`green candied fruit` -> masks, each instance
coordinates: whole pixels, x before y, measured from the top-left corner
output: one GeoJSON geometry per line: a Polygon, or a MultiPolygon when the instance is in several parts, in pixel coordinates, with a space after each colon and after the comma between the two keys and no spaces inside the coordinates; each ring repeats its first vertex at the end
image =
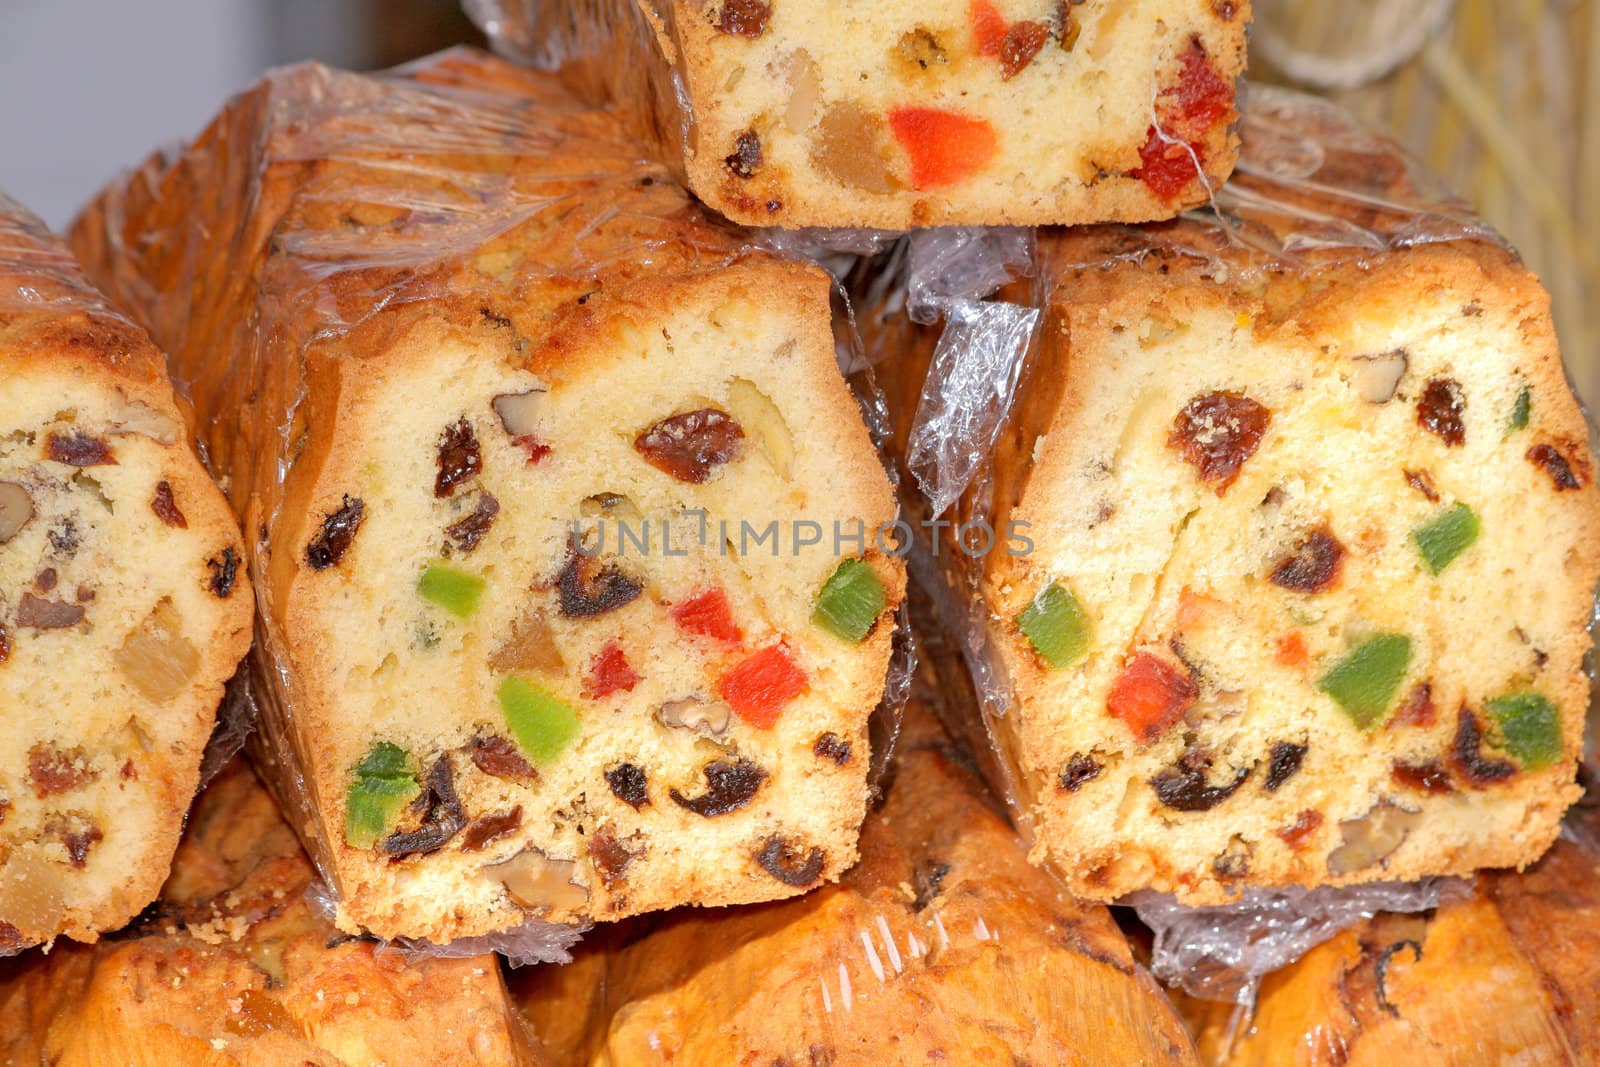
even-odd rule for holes
{"type": "Polygon", "coordinates": [[[421,789],[405,751],[390,742],[378,742],[354,768],[355,780],[347,792],[344,834],[350,847],[363,850],[371,848],[396,822],[403,807],[420,794],[421,789]]]}
{"type": "Polygon", "coordinates": [[[544,690],[517,676],[508,676],[499,684],[497,695],[508,727],[521,749],[536,763],[549,763],[562,754],[581,732],[581,724],[577,714],[570,706],[544,690]]]}
{"type": "Polygon", "coordinates": [[[1062,584],[1053,582],[1038,593],[1016,619],[1017,625],[1043,659],[1054,669],[1065,669],[1085,654],[1091,641],[1092,629],[1089,617],[1073,593],[1062,584]]]}
{"type": "Polygon", "coordinates": [[[824,584],[817,598],[811,622],[849,643],[859,643],[864,640],[888,602],[881,582],[870,565],[860,559],[848,559],[840,563],[824,584]]]}
{"type": "Polygon", "coordinates": [[[1524,384],[1518,394],[1510,417],[1507,426],[1506,436],[1526,428],[1529,423],[1531,407],[1531,385],[1524,384]]]}
{"type": "Polygon", "coordinates": [[[456,568],[435,564],[426,568],[418,581],[418,592],[425,599],[441,607],[456,617],[464,619],[471,617],[477,609],[486,585],[482,577],[456,568]]]}
{"type": "Polygon", "coordinates": [[[1486,702],[1487,711],[1498,726],[1503,743],[1501,747],[1512,756],[1527,770],[1537,770],[1555,763],[1562,755],[1561,723],[1558,709],[1543,695],[1535,691],[1525,691],[1505,695],[1486,702]]]}
{"type": "Polygon", "coordinates": [[[1369,729],[1380,720],[1388,709],[1409,666],[1411,655],[1411,641],[1407,636],[1396,634],[1380,634],[1367,639],[1327,671],[1318,683],[1318,688],[1329,695],[1362,730],[1369,729]]]}
{"type": "Polygon", "coordinates": [[[1476,541],[1480,532],[1480,521],[1470,507],[1463,503],[1458,502],[1431,521],[1413,531],[1412,538],[1431,573],[1436,576],[1450,563],[1476,541]]]}

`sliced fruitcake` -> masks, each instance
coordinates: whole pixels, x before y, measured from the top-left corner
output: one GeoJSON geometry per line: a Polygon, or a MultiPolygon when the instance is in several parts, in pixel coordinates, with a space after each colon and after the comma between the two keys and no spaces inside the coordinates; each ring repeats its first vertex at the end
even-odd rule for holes
{"type": "Polygon", "coordinates": [[[908,704],[882,806],[870,814],[862,835],[862,862],[839,883],[809,897],[764,908],[685,912],[598,932],[576,950],[573,966],[530,968],[512,988],[554,1058],[571,1064],[868,1064],[879,1063],[1196,1064],[1194,1049],[1173,1006],[1141,967],[1106,907],[1071,900],[1048,874],[1027,864],[1027,849],[969,766],[971,756],[938,727],[925,693],[908,704]]]}
{"type": "Polygon", "coordinates": [[[734,220],[755,225],[905,228],[949,224],[1069,224],[1160,219],[1199,202],[1231,173],[1237,150],[1234,89],[1244,65],[1248,0],[764,0],[591,0],[554,6],[535,0],[491,0],[476,6],[481,20],[507,49],[563,69],[564,76],[591,98],[614,100],[634,116],[636,129],[680,163],[695,194],[734,220]]]}
{"type": "Polygon", "coordinates": [[[866,720],[882,695],[903,570],[875,535],[894,515],[893,493],[834,357],[827,276],[815,267],[753,251],[736,230],[710,222],[659,165],[642,163],[613,115],[579,105],[550,78],[461,50],[382,79],[301,66],[271,77],[235,102],[187,152],[110,190],[77,228],[80,249],[154,323],[171,323],[179,362],[253,532],[252,563],[264,587],[263,701],[312,833],[321,840],[346,927],[443,941],[545,919],[606,919],[680,904],[719,904],[795,895],[849,866],[867,797],[866,720]],[[215,301],[139,280],[181,268],[223,295],[215,301]],[[225,189],[197,208],[192,188],[225,189]],[[255,165],[224,172],[259,143],[255,165]]]}
{"type": "MultiPolygon", "coordinates": [[[[1573,777],[1590,689],[1583,668],[1600,557],[1600,509],[1584,417],[1564,378],[1545,291],[1513,254],[1450,215],[1428,216],[1393,204],[1416,189],[1395,150],[1358,137],[1323,110],[1291,111],[1293,137],[1244,149],[1254,165],[1225,191],[1224,215],[1141,229],[1104,227],[1044,236],[1048,300],[1040,339],[1025,364],[1020,398],[979,488],[996,507],[965,511],[1022,534],[1020,551],[995,551],[964,568],[981,590],[984,625],[1008,682],[1009,706],[992,724],[1017,764],[1040,855],[1052,858],[1077,893],[1099,900],[1150,888],[1199,904],[1223,901],[1245,886],[1402,879],[1532,863],[1556,837],[1560,815],[1579,793],[1573,777]],[[1275,170],[1273,153],[1287,144],[1298,154],[1275,170]]],[[[915,346],[895,374],[920,380],[915,346]]]]}
{"type": "Polygon", "coordinates": [[[172,856],[224,687],[250,641],[252,605],[238,525],[196,454],[162,356],[141,329],[111,309],[44,225],[12,201],[0,196],[0,956],[63,935],[86,941],[123,924],[156,896],[172,856]]]}

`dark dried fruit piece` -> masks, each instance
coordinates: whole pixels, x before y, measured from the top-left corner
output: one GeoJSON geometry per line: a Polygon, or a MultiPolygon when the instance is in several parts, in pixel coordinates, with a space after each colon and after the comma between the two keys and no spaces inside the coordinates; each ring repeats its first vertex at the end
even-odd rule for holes
{"type": "Polygon", "coordinates": [[[151,506],[155,515],[167,526],[183,529],[187,528],[186,518],[175,503],[170,483],[164,480],[157,484],[151,506]]]}
{"type": "Polygon", "coordinates": [[[1059,776],[1058,783],[1060,788],[1070,792],[1076,792],[1085,784],[1099,775],[1103,769],[1101,764],[1092,757],[1083,753],[1077,753],[1070,757],[1059,776]]]}
{"type": "Polygon", "coordinates": [[[812,885],[820,876],[825,864],[825,855],[822,849],[814,847],[807,852],[803,852],[803,845],[798,845],[781,836],[775,835],[767,839],[757,854],[756,859],[764,869],[776,879],[791,887],[802,888],[812,885]]]}
{"type": "Polygon", "coordinates": [[[522,822],[522,807],[518,805],[506,812],[485,814],[471,821],[465,828],[461,848],[463,852],[478,852],[488,844],[520,829],[522,822]]]}
{"type": "Polygon", "coordinates": [[[1429,474],[1425,471],[1421,471],[1406,469],[1404,475],[1406,482],[1414,489],[1420,493],[1429,501],[1435,503],[1439,502],[1440,497],[1429,474]]]}
{"type": "Polygon", "coordinates": [[[435,496],[441,498],[450,496],[458,486],[476,477],[482,468],[481,450],[471,423],[463,417],[456,423],[446,428],[442,434],[437,449],[438,472],[434,488],[435,496]]]}
{"type": "Polygon", "coordinates": [[[662,419],[637,436],[634,442],[635,449],[649,464],[680,481],[692,484],[703,484],[716,468],[736,458],[743,452],[744,430],[730,415],[716,408],[703,408],[662,419]]]}
{"type": "Polygon", "coordinates": [[[1211,866],[1213,873],[1222,878],[1231,879],[1243,877],[1249,873],[1254,850],[1252,845],[1236,835],[1230,839],[1224,851],[1214,857],[1211,866]]]}
{"type": "Polygon", "coordinates": [[[537,779],[537,772],[511,741],[498,735],[475,735],[468,744],[468,754],[475,766],[484,773],[494,777],[519,781],[531,781],[537,779]]]}
{"type": "Polygon", "coordinates": [[[759,38],[765,31],[772,12],[772,6],[763,0],[724,0],[716,22],[716,28],[724,34],[740,36],[752,39],[759,38]]]}
{"type": "Polygon", "coordinates": [[[1000,48],[1000,60],[1002,80],[1009,80],[1026,68],[1051,37],[1050,27],[1046,23],[1037,21],[1019,21],[1011,26],[1006,33],[1000,48]]]}
{"type": "Polygon", "coordinates": [[[12,650],[12,640],[10,632],[4,623],[0,623],[0,665],[8,661],[12,650]]]}
{"type": "Polygon", "coordinates": [[[1279,741],[1272,744],[1270,749],[1268,771],[1263,787],[1266,792],[1274,792],[1300,770],[1303,758],[1308,749],[1307,745],[1279,741]]]}
{"type": "Polygon", "coordinates": [[[89,852],[104,838],[103,832],[96,824],[82,815],[57,813],[50,816],[41,826],[41,836],[52,837],[60,841],[67,853],[69,862],[74,869],[84,869],[89,852]]]}
{"type": "Polygon", "coordinates": [[[1460,446],[1464,441],[1465,434],[1463,417],[1466,404],[1464,393],[1459,383],[1450,378],[1434,378],[1427,382],[1418,403],[1417,419],[1420,425],[1436,435],[1449,446],[1460,446]]]}
{"type": "Polygon", "coordinates": [[[1510,779],[1518,773],[1517,765],[1511,762],[1483,757],[1481,750],[1483,737],[1482,730],[1474,713],[1465,706],[1458,711],[1458,724],[1452,747],[1451,761],[1460,775],[1477,789],[1510,779]]]}
{"type": "Polygon", "coordinates": [[[1235,480],[1242,466],[1255,452],[1270,423],[1270,411],[1258,402],[1239,393],[1219,391],[1197,396],[1187,403],[1176,418],[1167,444],[1178,451],[1182,458],[1196,468],[1200,478],[1213,486],[1220,497],[1235,480]]]}
{"type": "Polygon", "coordinates": [[[1390,725],[1404,725],[1420,727],[1431,726],[1437,719],[1437,709],[1431,698],[1431,684],[1425,682],[1415,685],[1395,713],[1390,725]]]}
{"type": "Polygon", "coordinates": [[[696,797],[686,797],[675,788],[669,790],[669,796],[678,805],[706,818],[723,815],[749,804],[768,776],[764,768],[751,761],[740,759],[736,761],[717,760],[703,766],[703,771],[708,787],[706,792],[696,797]]]}
{"type": "Polygon", "coordinates": [[[1189,812],[1210,810],[1234,794],[1250,775],[1250,768],[1240,768],[1231,782],[1221,785],[1210,785],[1207,775],[1212,763],[1211,757],[1199,749],[1188,749],[1181,755],[1175,765],[1160,772],[1149,781],[1162,804],[1175,810],[1189,812]]]}
{"type": "Polygon", "coordinates": [[[816,738],[812,747],[813,754],[820,758],[828,759],[839,765],[843,765],[849,761],[852,748],[851,744],[832,732],[825,732],[816,738]]]}
{"type": "Polygon", "coordinates": [[[725,165],[736,176],[743,179],[752,178],[764,162],[760,138],[753,130],[744,130],[735,137],[734,151],[724,158],[725,165]]]}
{"type": "Polygon", "coordinates": [[[325,515],[320,533],[306,548],[307,563],[315,570],[321,571],[337,564],[347,552],[364,520],[364,501],[345,495],[338,509],[325,515]]]}
{"type": "Polygon", "coordinates": [[[422,792],[412,804],[413,810],[422,810],[422,824],[414,831],[396,832],[383,839],[380,845],[383,852],[394,859],[435,852],[463,829],[467,820],[453,783],[453,769],[447,756],[440,756],[428,771],[422,792]]]}
{"type": "Polygon", "coordinates": [[[86,610],[80,605],[39,598],[30,593],[23,593],[17,612],[17,625],[43,630],[68,628],[82,621],[86,610]]]}
{"type": "Polygon", "coordinates": [[[1275,585],[1298,592],[1317,593],[1331,588],[1339,579],[1345,548],[1325,525],[1313,531],[1276,564],[1269,577],[1275,585]]]}
{"type": "Polygon", "coordinates": [[[600,828],[590,839],[588,849],[592,861],[604,885],[608,890],[625,880],[628,866],[644,852],[642,847],[629,848],[616,834],[614,829],[609,825],[600,828]]]}
{"type": "Polygon", "coordinates": [[[559,610],[567,618],[591,618],[617,610],[637,598],[643,589],[643,583],[612,564],[604,564],[597,557],[586,555],[573,548],[558,578],[559,610]]]}
{"type": "Polygon", "coordinates": [[[36,576],[34,582],[35,587],[43,592],[53,591],[58,582],[58,572],[53,568],[48,567],[41,570],[36,576]]]}
{"type": "Polygon", "coordinates": [[[206,586],[212,594],[219,598],[227,599],[231,594],[236,580],[239,558],[233,547],[227,546],[220,555],[207,560],[206,566],[213,572],[206,586]]]}
{"type": "Polygon", "coordinates": [[[107,441],[80,432],[68,436],[54,433],[49,434],[46,451],[48,458],[56,462],[80,468],[104,465],[113,465],[117,462],[107,441]]]}
{"type": "Polygon", "coordinates": [[[1569,461],[1551,444],[1539,444],[1530,448],[1525,455],[1526,459],[1548,473],[1557,492],[1580,489],[1582,483],[1575,474],[1569,461]]]}
{"type": "Polygon", "coordinates": [[[606,769],[603,773],[609,788],[613,795],[636,810],[650,803],[647,774],[643,769],[632,763],[622,763],[614,767],[606,769]]]}
{"type": "Polygon", "coordinates": [[[446,527],[445,533],[458,550],[464,553],[470,553],[476,548],[493,524],[500,509],[497,498],[485,491],[479,497],[474,511],[446,527]]]}
{"type": "Polygon", "coordinates": [[[39,742],[29,749],[29,778],[36,796],[42,799],[73,790],[96,780],[99,773],[88,766],[86,753],[80,748],[64,750],[52,743],[39,742]]]}
{"type": "Polygon", "coordinates": [[[1396,762],[1392,767],[1391,778],[1396,784],[1431,795],[1445,795],[1454,791],[1450,776],[1446,768],[1437,759],[1418,764],[1396,762]]]}
{"type": "Polygon", "coordinates": [[[1312,834],[1323,825],[1324,817],[1320,811],[1308,809],[1300,812],[1293,824],[1274,830],[1275,834],[1294,850],[1298,851],[1312,834]]]}

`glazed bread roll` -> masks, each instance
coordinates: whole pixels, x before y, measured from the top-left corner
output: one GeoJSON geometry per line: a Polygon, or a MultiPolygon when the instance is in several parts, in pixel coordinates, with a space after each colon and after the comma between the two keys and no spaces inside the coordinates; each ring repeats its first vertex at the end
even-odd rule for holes
{"type": "Polygon", "coordinates": [[[589,0],[563,4],[527,0],[482,0],[469,6],[501,46],[561,70],[590,99],[620,101],[637,115],[636,131],[680,167],[697,196],[732,219],[753,225],[905,228],[949,224],[1069,224],[1166,218],[1200,201],[1231,172],[1236,155],[1234,85],[1243,68],[1249,3],[1202,0],[942,0],[859,3],[843,0],[589,0]]]}
{"type": "Polygon", "coordinates": [[[105,193],[74,231],[81,253],[172,346],[249,531],[265,638],[253,670],[282,798],[298,805],[335,884],[341,929],[444,940],[547,920],[610,919],[669,906],[773,899],[831,880],[852,861],[867,794],[867,717],[882,695],[903,568],[876,546],[875,530],[895,514],[889,483],[834,358],[827,277],[817,268],[755,251],[736,230],[710,222],[658,165],[641,163],[615,116],[580,106],[550,78],[460,50],[381,79],[304,66],[275,75],[236,100],[184,153],[152,163],[105,193]]]}
{"type": "Polygon", "coordinates": [[[235,761],[203,792],[161,898],[128,930],[91,948],[75,946],[0,965],[0,1061],[79,1067],[113,1064],[141,1067],[256,1065],[343,1067],[393,1065],[541,1064],[511,1003],[493,955],[405,962],[398,951],[341,935],[305,899],[314,871],[271,799],[243,762],[235,761]]]}
{"type": "MultiPolygon", "coordinates": [[[[1263,92],[1244,132],[1247,162],[1221,202],[1230,230],[1200,218],[1145,229],[1105,227],[1043,235],[1043,328],[991,463],[955,516],[1023,530],[1023,551],[945,552],[972,590],[1009,707],[990,724],[1015,770],[1019,806],[1033,820],[1037,856],[1052,859],[1075,892],[1095,900],[1153,888],[1192,904],[1220,903],[1247,886],[1342,884],[1528,865],[1548,847],[1570,802],[1589,686],[1582,665],[1600,560],[1600,520],[1585,421],[1564,377],[1544,290],[1515,256],[1446,204],[1425,216],[1401,159],[1326,107],[1263,92]]],[[[909,339],[886,364],[903,412],[920,390],[927,343],[909,339]]]]}
{"type": "Polygon", "coordinates": [[[166,360],[140,328],[109,307],[42,222],[0,195],[0,956],[64,935],[86,942],[124,923],[156,896],[174,851],[222,694],[250,640],[251,601],[238,526],[192,448],[190,431],[167,376],[166,360]]]}
{"type": "Polygon", "coordinates": [[[1428,915],[1382,915],[1321,945],[1263,983],[1253,1013],[1235,1017],[1233,1006],[1193,1000],[1184,1005],[1207,1062],[1223,1067],[1281,1063],[1284,1049],[1294,1048],[1305,1067],[1386,1065],[1401,1062],[1443,1062],[1469,1067],[1514,1063],[1565,1064],[1592,1062],[1600,1040],[1600,947],[1594,933],[1600,914],[1599,820],[1592,807],[1569,816],[1570,831],[1533,867],[1524,873],[1496,872],[1481,874],[1469,897],[1448,902],[1428,915]]]}
{"type": "Polygon", "coordinates": [[[575,964],[524,971],[514,982],[515,992],[553,1058],[565,1063],[603,1065],[778,1063],[859,1067],[885,1063],[1191,1064],[1197,1061],[1189,1038],[1163,992],[1137,963],[1107,909],[1073,901],[1048,874],[1027,864],[1025,848],[972,771],[965,750],[950,743],[921,699],[908,704],[883,805],[870,816],[862,834],[862,861],[836,885],[794,901],[748,908],[685,912],[612,928],[577,950],[575,964]]]}

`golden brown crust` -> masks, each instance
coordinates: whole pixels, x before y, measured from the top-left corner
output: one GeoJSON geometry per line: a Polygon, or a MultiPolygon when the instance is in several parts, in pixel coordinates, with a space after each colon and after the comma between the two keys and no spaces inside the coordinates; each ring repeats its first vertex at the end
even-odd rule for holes
{"type": "Polygon", "coordinates": [[[862,838],[862,861],[841,883],[798,900],[726,912],[684,912],[613,935],[579,957],[582,970],[542,969],[519,980],[519,999],[555,1052],[574,1063],[743,1062],[831,1063],[840,1066],[890,1062],[1193,1063],[1189,1041],[1158,988],[1138,966],[1107,911],[1070,901],[1047,874],[1028,864],[1021,844],[925,706],[915,699],[907,710],[883,806],[870,817],[862,838]],[[581,1032],[573,1020],[591,1020],[581,1032]]]}
{"type": "Polygon", "coordinates": [[[196,809],[161,899],[131,930],[92,948],[73,946],[0,966],[0,1060],[62,1064],[217,1064],[352,1065],[360,1063],[536,1064],[544,1062],[530,1050],[492,955],[406,963],[396,951],[380,954],[373,943],[342,937],[304,899],[314,873],[291,831],[245,764],[234,762],[207,788],[196,809]]]}

